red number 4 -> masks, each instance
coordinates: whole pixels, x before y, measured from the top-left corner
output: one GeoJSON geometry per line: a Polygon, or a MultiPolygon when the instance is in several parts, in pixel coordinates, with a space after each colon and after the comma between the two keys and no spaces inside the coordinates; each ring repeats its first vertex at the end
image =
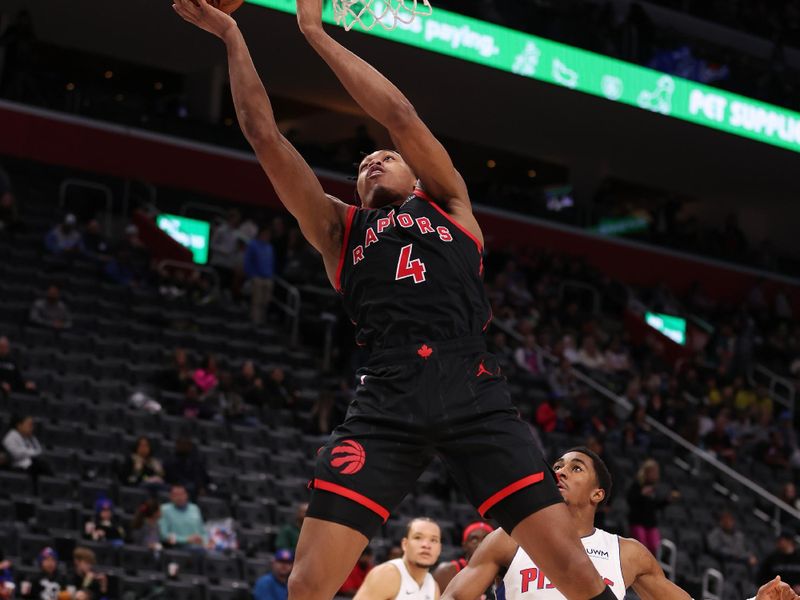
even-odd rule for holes
{"type": "Polygon", "coordinates": [[[426,268],[423,262],[418,259],[411,260],[411,255],[413,244],[405,245],[401,250],[396,271],[396,280],[401,280],[407,278],[413,278],[414,283],[418,284],[425,281],[426,268]]]}

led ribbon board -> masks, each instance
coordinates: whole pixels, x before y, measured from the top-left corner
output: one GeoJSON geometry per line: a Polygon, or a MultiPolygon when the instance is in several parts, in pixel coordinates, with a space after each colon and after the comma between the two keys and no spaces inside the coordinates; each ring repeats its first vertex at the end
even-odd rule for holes
{"type": "MultiPolygon", "coordinates": [[[[378,27],[364,33],[449,56],[579,91],[779,147],[800,153],[800,113],[751,99],[650,69],[440,9],[434,8],[433,16],[419,16],[410,24],[401,23],[391,32],[378,27]]],[[[250,3],[289,13],[296,13],[295,0],[246,0],[250,3]]],[[[322,19],[328,23],[334,23],[332,5],[326,1],[322,19]]]]}
{"type": "Polygon", "coordinates": [[[682,318],[658,313],[645,312],[645,320],[647,324],[675,342],[680,345],[686,345],[686,320],[682,318]]]}
{"type": "Polygon", "coordinates": [[[158,227],[177,242],[191,251],[193,256],[193,261],[198,264],[206,264],[208,259],[210,236],[210,226],[209,222],[168,214],[161,214],[157,216],[156,223],[158,227]]]}

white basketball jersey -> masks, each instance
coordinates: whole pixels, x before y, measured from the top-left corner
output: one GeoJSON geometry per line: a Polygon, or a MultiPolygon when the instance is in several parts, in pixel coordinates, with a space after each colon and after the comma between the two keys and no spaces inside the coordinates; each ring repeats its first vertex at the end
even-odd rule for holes
{"type": "Polygon", "coordinates": [[[425,577],[422,586],[419,586],[414,578],[410,575],[402,558],[387,561],[399,570],[401,577],[401,582],[399,590],[395,600],[434,600],[436,595],[436,584],[432,575],[428,572],[425,577]]]}
{"type": "MultiPolygon", "coordinates": [[[[520,546],[503,580],[506,600],[566,600],[564,596],[554,587],[524,550],[520,546]]],[[[626,592],[622,571],[619,541],[619,537],[596,528],[593,534],[582,539],[586,552],[597,570],[619,600],[623,600],[626,592]]]]}

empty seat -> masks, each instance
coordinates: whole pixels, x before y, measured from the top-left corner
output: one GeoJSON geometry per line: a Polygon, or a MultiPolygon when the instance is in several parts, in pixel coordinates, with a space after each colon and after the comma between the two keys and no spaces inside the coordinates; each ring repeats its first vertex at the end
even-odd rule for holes
{"type": "Polygon", "coordinates": [[[119,566],[124,569],[126,573],[133,574],[139,572],[161,572],[162,564],[160,557],[147,547],[130,544],[127,544],[120,548],[119,555],[119,566]]]}
{"type": "Polygon", "coordinates": [[[43,531],[53,531],[59,529],[73,530],[78,529],[78,525],[76,521],[76,506],[73,504],[62,502],[51,504],[38,504],[35,509],[36,526],[43,531]]]}
{"type": "Polygon", "coordinates": [[[204,600],[203,596],[204,588],[193,582],[175,581],[167,580],[164,585],[167,598],[171,600],[204,600]]]}
{"type": "Polygon", "coordinates": [[[212,581],[218,582],[224,580],[238,580],[242,577],[239,560],[233,557],[229,557],[217,554],[209,554],[206,558],[204,567],[206,576],[212,581]]]}
{"type": "Polygon", "coordinates": [[[54,547],[53,537],[47,535],[28,533],[21,533],[18,541],[19,549],[19,553],[22,559],[27,562],[32,562],[38,555],[41,550],[46,547],[54,547]]]}
{"type": "Polygon", "coordinates": [[[181,574],[201,574],[203,571],[203,555],[199,553],[186,550],[169,549],[162,552],[162,564],[167,565],[174,563],[178,565],[181,574]]]}
{"type": "Polygon", "coordinates": [[[0,494],[9,497],[13,495],[30,495],[34,492],[30,476],[24,473],[5,471],[0,471],[0,494]]]}
{"type": "Polygon", "coordinates": [[[248,502],[240,501],[235,506],[235,514],[237,521],[248,527],[253,527],[257,525],[266,525],[274,523],[274,506],[270,503],[263,501],[248,502]]]}
{"type": "Polygon", "coordinates": [[[231,511],[228,502],[223,499],[205,496],[198,499],[197,503],[205,521],[224,519],[231,516],[231,511]]]}
{"type": "Polygon", "coordinates": [[[261,500],[273,497],[274,493],[274,480],[270,477],[264,474],[257,474],[251,474],[239,475],[236,479],[236,489],[238,494],[243,498],[251,500],[261,500]]]}

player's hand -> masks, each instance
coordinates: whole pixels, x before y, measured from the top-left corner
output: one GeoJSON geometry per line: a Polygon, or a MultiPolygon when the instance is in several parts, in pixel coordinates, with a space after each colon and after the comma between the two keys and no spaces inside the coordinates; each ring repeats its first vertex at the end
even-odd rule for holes
{"type": "Polygon", "coordinates": [[[236,22],[232,17],[210,5],[206,0],[174,0],[173,8],[178,15],[188,22],[224,40],[226,36],[230,31],[235,30],[237,26],[236,22]]]}
{"type": "Polygon", "coordinates": [[[296,0],[298,25],[302,33],[307,36],[322,32],[323,31],[322,22],[322,0],[296,0]]]}
{"type": "Polygon", "coordinates": [[[756,600],[797,600],[799,597],[786,582],[782,582],[780,576],[779,576],[761,587],[756,596],[756,600]]]}

